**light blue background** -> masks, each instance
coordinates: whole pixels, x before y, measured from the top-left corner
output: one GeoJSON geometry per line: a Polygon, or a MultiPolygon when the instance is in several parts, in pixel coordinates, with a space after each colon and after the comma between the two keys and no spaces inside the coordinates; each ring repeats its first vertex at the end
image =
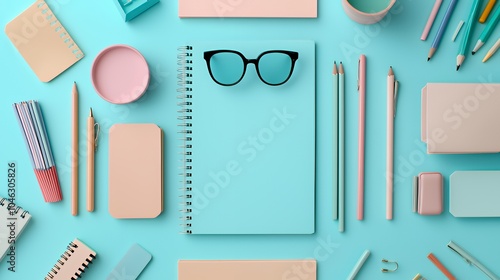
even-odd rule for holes
{"type": "MultiPolygon", "coordinates": [[[[468,267],[462,259],[446,247],[448,240],[454,240],[500,276],[498,261],[500,224],[497,219],[455,219],[447,212],[449,199],[445,199],[445,213],[436,217],[426,217],[411,213],[411,177],[422,171],[440,171],[445,175],[446,195],[449,175],[456,170],[491,170],[500,168],[500,155],[425,155],[424,146],[420,141],[420,90],[428,82],[500,82],[500,54],[483,65],[480,60],[500,34],[498,28],[488,42],[473,58],[469,54],[460,72],[455,72],[455,59],[460,40],[452,44],[450,38],[459,20],[467,18],[471,1],[459,1],[439,50],[430,62],[426,61],[428,50],[448,2],[444,2],[428,40],[422,43],[419,38],[434,1],[400,0],[383,22],[370,26],[362,26],[351,21],[343,12],[340,1],[319,1],[319,18],[312,19],[178,19],[176,0],[164,1],[129,23],[124,23],[112,1],[89,1],[53,0],[48,3],[87,56],[49,84],[40,83],[5,35],[0,35],[1,79],[0,110],[1,140],[0,151],[1,177],[6,178],[8,160],[15,160],[19,166],[18,202],[33,214],[33,219],[19,241],[16,273],[8,272],[6,262],[0,263],[0,279],[39,279],[46,274],[70,241],[78,237],[98,252],[98,258],[83,279],[104,279],[133,243],[138,242],[154,256],[141,279],[176,279],[178,259],[291,259],[318,258],[319,280],[345,279],[364,249],[370,249],[373,253],[357,279],[411,279],[418,271],[431,280],[445,278],[425,257],[432,251],[460,279],[487,279],[478,269],[468,267]],[[317,41],[317,199],[316,234],[300,236],[179,236],[178,203],[178,138],[176,123],[176,63],[177,47],[188,41],[206,40],[280,39],[310,39],[317,41]],[[107,210],[107,133],[110,126],[119,122],[154,122],[165,130],[165,211],[159,218],[152,220],[118,220],[111,218],[107,210]],[[138,103],[119,106],[110,104],[98,97],[92,87],[89,74],[93,59],[104,47],[119,43],[130,44],[142,52],[148,61],[153,74],[150,90],[138,103]],[[11,107],[12,103],[28,99],[39,99],[45,115],[63,189],[64,202],[53,204],[44,204],[11,107]],[[71,85],[74,80],[78,82],[81,99],[81,154],[86,151],[84,122],[92,105],[102,129],[97,156],[96,211],[92,213],[85,212],[85,158],[81,158],[80,216],[70,216],[70,121],[71,85]],[[332,116],[331,69],[333,60],[344,61],[346,72],[346,155],[347,217],[345,234],[338,234],[336,222],[331,221],[332,165],[332,116]],[[395,220],[385,221],[385,132],[386,74],[391,64],[401,85],[396,120],[395,181],[395,220]],[[356,91],[357,59],[360,53],[366,54],[368,63],[366,153],[366,214],[363,222],[355,220],[356,199],[358,95],[356,91]],[[382,257],[399,261],[400,267],[397,273],[381,275],[382,257]]],[[[32,0],[5,1],[0,12],[0,25],[3,26],[29,6],[32,0]]],[[[471,41],[476,41],[483,27],[476,23],[471,41]]],[[[0,194],[6,196],[6,182],[0,194]]]]}

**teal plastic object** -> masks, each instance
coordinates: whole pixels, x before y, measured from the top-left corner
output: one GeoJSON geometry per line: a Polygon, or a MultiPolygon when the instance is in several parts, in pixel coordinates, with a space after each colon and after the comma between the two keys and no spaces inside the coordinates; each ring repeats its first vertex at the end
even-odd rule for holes
{"type": "Polygon", "coordinates": [[[126,22],[127,22],[133,19],[150,8],[154,5],[156,4],[161,0],[114,0],[115,3],[122,16],[126,22]]]}

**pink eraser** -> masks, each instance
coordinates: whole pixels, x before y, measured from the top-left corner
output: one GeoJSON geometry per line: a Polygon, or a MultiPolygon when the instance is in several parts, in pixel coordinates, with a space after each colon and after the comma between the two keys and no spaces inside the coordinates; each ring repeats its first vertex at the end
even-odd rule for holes
{"type": "Polygon", "coordinates": [[[438,215],[442,213],[443,209],[443,178],[441,174],[437,172],[424,172],[419,174],[418,179],[418,213],[422,215],[438,215]]]}

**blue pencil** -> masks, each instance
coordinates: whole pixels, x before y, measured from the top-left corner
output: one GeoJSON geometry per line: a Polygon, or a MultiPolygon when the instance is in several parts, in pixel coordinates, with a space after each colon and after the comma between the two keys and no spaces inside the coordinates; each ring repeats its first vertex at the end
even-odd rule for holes
{"type": "Polygon", "coordinates": [[[449,4],[445,14],[442,20],[438,30],[434,39],[432,43],[431,48],[428,55],[428,61],[429,61],[437,49],[440,43],[447,26],[458,0],[452,0],[449,4]]]}

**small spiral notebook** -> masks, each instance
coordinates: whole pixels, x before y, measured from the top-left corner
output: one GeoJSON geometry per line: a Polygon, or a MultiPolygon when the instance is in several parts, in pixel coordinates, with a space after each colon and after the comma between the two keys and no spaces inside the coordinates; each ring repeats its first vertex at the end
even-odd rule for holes
{"type": "Polygon", "coordinates": [[[84,55],[62,24],[58,20],[45,1],[38,0],[17,17],[6,25],[5,32],[14,45],[41,81],[46,82],[50,81],[81,59],[84,55]]]}
{"type": "Polygon", "coordinates": [[[67,248],[44,279],[47,280],[75,280],[81,278],[81,276],[96,257],[96,252],[91,249],[81,241],[76,239],[68,245],[67,248]]]}
{"type": "Polygon", "coordinates": [[[181,201],[183,217],[182,233],[191,234],[313,234],[315,229],[315,43],[311,41],[240,41],[234,42],[200,42],[179,48],[179,119],[183,141],[182,146],[181,201]],[[262,82],[257,75],[253,64],[249,64],[242,80],[234,86],[220,86],[211,79],[204,58],[204,51],[222,49],[239,51],[249,59],[269,50],[285,50],[299,52],[291,78],[282,86],[270,86],[262,82]]]}
{"type": "Polygon", "coordinates": [[[0,220],[2,224],[0,227],[0,261],[2,260],[9,249],[11,245],[17,246],[13,241],[17,242],[18,238],[30,220],[32,216],[26,211],[18,206],[10,204],[9,200],[5,198],[0,197],[0,220]],[[14,230],[15,234],[14,236],[11,236],[11,230],[14,230]]]}

